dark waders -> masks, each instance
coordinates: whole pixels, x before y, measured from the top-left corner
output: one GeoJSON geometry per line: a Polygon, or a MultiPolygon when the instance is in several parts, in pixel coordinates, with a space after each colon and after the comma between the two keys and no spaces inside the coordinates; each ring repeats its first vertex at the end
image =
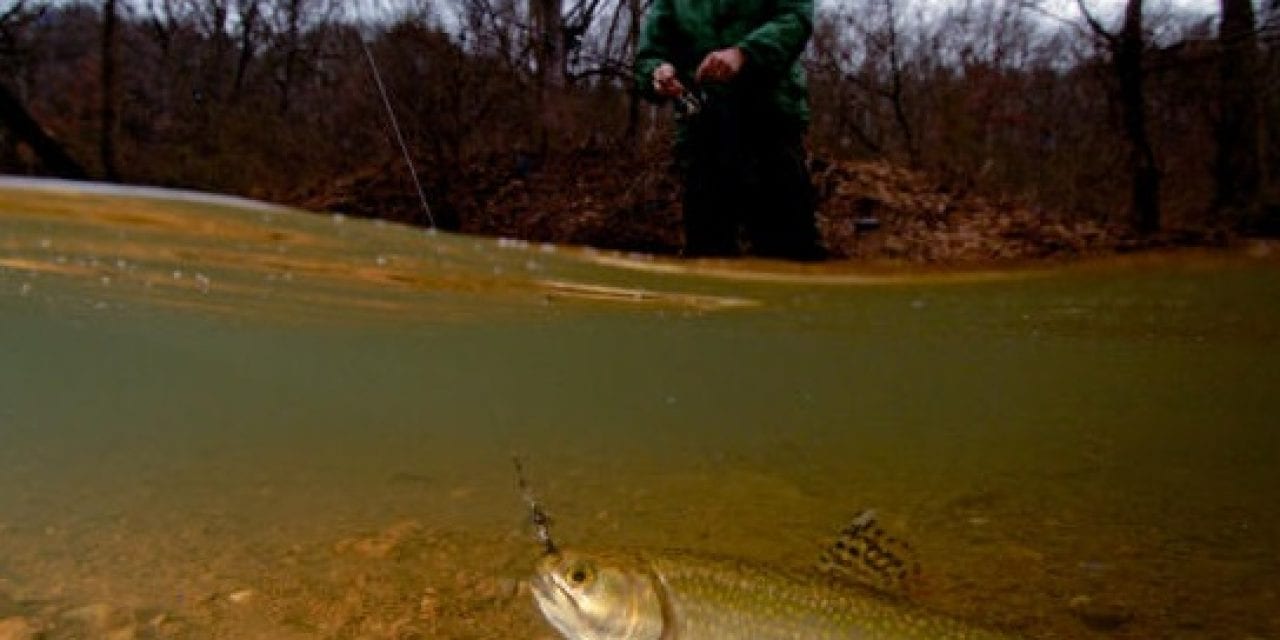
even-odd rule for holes
{"type": "Polygon", "coordinates": [[[779,119],[751,109],[748,105],[769,103],[730,95],[708,97],[698,113],[684,117],[677,154],[684,184],[683,213],[686,256],[732,256],[741,254],[740,233],[745,236],[751,254],[795,260],[822,260],[825,256],[815,224],[815,196],[805,161],[802,129],[793,123],[779,124],[779,119]]]}

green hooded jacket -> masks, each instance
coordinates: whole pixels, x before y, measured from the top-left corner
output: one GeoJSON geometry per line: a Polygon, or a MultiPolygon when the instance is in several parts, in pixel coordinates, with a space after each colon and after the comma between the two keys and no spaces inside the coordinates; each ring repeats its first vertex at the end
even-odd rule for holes
{"type": "Polygon", "coordinates": [[[766,99],[779,124],[794,124],[802,128],[808,123],[807,83],[799,59],[811,35],[813,26],[813,0],[653,0],[637,48],[635,70],[639,92],[650,100],[661,101],[652,86],[652,73],[663,62],[672,63],[683,86],[693,87],[692,76],[705,56],[715,50],[737,45],[746,54],[746,61],[739,75],[727,86],[707,85],[701,88],[713,99],[730,93],[766,99]]]}

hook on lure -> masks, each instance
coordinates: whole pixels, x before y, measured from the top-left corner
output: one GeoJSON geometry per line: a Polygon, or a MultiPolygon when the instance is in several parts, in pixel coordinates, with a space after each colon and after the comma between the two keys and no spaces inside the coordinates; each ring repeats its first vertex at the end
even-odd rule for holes
{"type": "Polygon", "coordinates": [[[551,520],[534,495],[526,479],[522,463],[518,455],[512,456],[519,487],[523,498],[530,510],[530,520],[534,527],[535,537],[543,547],[547,555],[555,554],[558,548],[553,541],[549,532],[551,520]]]}

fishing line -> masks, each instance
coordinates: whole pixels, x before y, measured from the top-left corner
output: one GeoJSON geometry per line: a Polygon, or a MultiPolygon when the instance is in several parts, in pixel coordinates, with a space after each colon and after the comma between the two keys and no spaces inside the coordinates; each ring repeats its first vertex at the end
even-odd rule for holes
{"type": "Polygon", "coordinates": [[[434,219],[416,170],[412,161],[393,108],[374,57],[364,38],[360,36],[359,40],[373,74],[375,82],[379,92],[397,141],[413,181],[423,209],[432,228],[436,226],[434,219]]]}

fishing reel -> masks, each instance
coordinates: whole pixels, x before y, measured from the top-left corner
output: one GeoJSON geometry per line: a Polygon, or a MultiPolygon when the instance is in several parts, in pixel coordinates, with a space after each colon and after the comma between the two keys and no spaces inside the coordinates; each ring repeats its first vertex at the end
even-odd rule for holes
{"type": "Polygon", "coordinates": [[[706,103],[707,97],[701,89],[690,90],[686,88],[682,93],[675,97],[673,106],[676,118],[681,120],[691,118],[699,114],[703,109],[706,103]]]}

